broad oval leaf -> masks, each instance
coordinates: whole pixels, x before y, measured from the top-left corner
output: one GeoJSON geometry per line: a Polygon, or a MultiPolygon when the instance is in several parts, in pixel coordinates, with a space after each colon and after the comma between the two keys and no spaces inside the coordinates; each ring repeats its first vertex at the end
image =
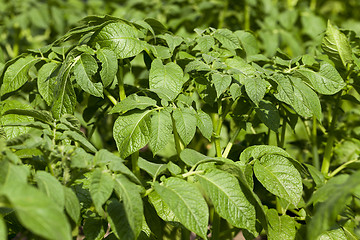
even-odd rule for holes
{"type": "Polygon", "coordinates": [[[53,176],[49,173],[44,171],[37,171],[35,177],[37,184],[39,189],[43,192],[58,205],[60,209],[63,209],[65,205],[65,196],[64,192],[63,187],[59,181],[53,176]]]}
{"type": "Polygon", "coordinates": [[[7,196],[21,224],[32,232],[46,239],[63,240],[72,240],[70,225],[61,208],[55,203],[42,192],[35,188],[28,185],[20,185],[7,192],[7,196]]]}
{"type": "Polygon", "coordinates": [[[161,198],[159,194],[155,191],[152,191],[148,196],[151,203],[154,207],[159,217],[165,221],[172,222],[179,222],[174,213],[166,204],[161,198]]]}
{"type": "Polygon", "coordinates": [[[251,100],[257,105],[258,105],[265,95],[266,91],[267,85],[266,81],[259,77],[255,77],[251,78],[245,78],[244,83],[246,92],[251,100]]]}
{"type": "Polygon", "coordinates": [[[173,118],[175,123],[176,129],[182,141],[187,145],[188,145],[193,138],[195,134],[196,130],[197,119],[196,116],[196,111],[192,108],[176,108],[173,112],[173,118]]]}
{"type": "Polygon", "coordinates": [[[258,107],[255,108],[256,114],[259,119],[270,129],[275,132],[278,132],[278,128],[280,127],[280,115],[278,110],[270,101],[262,100],[259,103],[258,107]]]}
{"type": "Polygon", "coordinates": [[[226,89],[230,86],[232,79],[230,75],[225,75],[218,73],[216,73],[212,75],[212,81],[210,81],[214,84],[216,92],[217,92],[217,97],[219,98],[221,94],[225,92],[226,89]]]}
{"type": "Polygon", "coordinates": [[[172,100],[181,92],[184,82],[184,78],[183,71],[181,67],[175,63],[171,62],[164,65],[160,59],[156,59],[152,62],[149,77],[149,86],[151,90],[160,89],[166,89],[170,90],[174,93],[170,100],[172,100]]]}
{"type": "Polygon", "coordinates": [[[255,222],[256,218],[255,213],[255,207],[251,205],[245,196],[241,189],[237,179],[229,173],[216,169],[212,169],[204,174],[200,175],[196,175],[196,179],[198,179],[202,187],[203,187],[213,203],[216,211],[221,217],[225,219],[231,224],[235,226],[240,228],[244,228],[250,231],[255,231],[255,222]]]}
{"type": "Polygon", "coordinates": [[[231,50],[237,49],[241,49],[241,46],[239,40],[235,34],[231,31],[227,29],[219,29],[215,31],[214,36],[222,45],[223,47],[228,49],[231,50]]]}
{"type": "Polygon", "coordinates": [[[29,79],[28,72],[30,68],[40,61],[40,59],[38,58],[33,57],[32,55],[29,55],[24,58],[21,58],[7,68],[4,74],[3,81],[0,90],[0,94],[1,96],[7,93],[13,92],[23,86],[27,81],[29,79]]]}
{"type": "Polygon", "coordinates": [[[82,54],[78,59],[73,69],[75,77],[76,80],[80,87],[86,92],[97,97],[103,97],[103,88],[102,84],[98,82],[96,83],[92,82],[92,76],[97,72],[98,66],[96,61],[91,55],[87,54],[82,54]]]}
{"type": "Polygon", "coordinates": [[[316,72],[306,68],[302,68],[296,71],[306,81],[318,92],[325,95],[330,95],[334,94],[338,92],[346,85],[342,78],[335,68],[329,63],[323,62],[320,66],[320,71],[316,72]]]}
{"type": "Polygon", "coordinates": [[[116,112],[122,113],[130,110],[137,109],[135,108],[142,110],[146,109],[148,107],[152,106],[156,106],[156,100],[153,99],[145,96],[139,96],[135,94],[132,94],[121,101],[116,105],[114,107],[110,112],[111,114],[114,113],[118,113],[116,112]]]}
{"type": "Polygon", "coordinates": [[[56,77],[54,73],[55,71],[59,66],[57,63],[52,62],[44,64],[40,69],[39,68],[37,82],[38,90],[41,96],[46,102],[50,107],[52,103],[54,95],[54,90],[56,77]]]}
{"type": "Polygon", "coordinates": [[[331,24],[330,20],[329,19],[326,32],[322,44],[322,48],[329,57],[331,59],[338,65],[342,66],[346,68],[348,64],[351,64],[353,60],[351,47],[349,42],[346,36],[342,33],[335,27],[331,24]]]}
{"type": "Polygon", "coordinates": [[[94,44],[99,44],[101,48],[108,48],[116,53],[117,58],[122,59],[132,57],[137,55],[144,50],[145,44],[142,40],[139,39],[140,31],[133,26],[129,24],[122,21],[113,22],[106,25],[101,29],[94,34],[90,42],[94,44]]]}
{"type": "Polygon", "coordinates": [[[149,146],[151,149],[154,155],[168,144],[169,140],[172,136],[173,127],[170,113],[166,111],[158,111],[153,114],[151,118],[150,137],[149,146]]]}
{"type": "Polygon", "coordinates": [[[102,65],[101,66],[100,75],[102,82],[104,86],[105,87],[109,86],[113,81],[115,78],[116,74],[118,70],[118,63],[116,55],[112,50],[104,48],[99,48],[96,52],[97,57],[100,61],[102,65]]]}
{"type": "MultiPolygon", "coordinates": [[[[120,229],[118,224],[115,226],[115,230],[118,236],[122,240],[122,234],[126,235],[130,233],[134,237],[131,239],[136,239],[139,235],[142,228],[142,224],[144,216],[143,209],[143,204],[142,199],[140,195],[140,187],[134,183],[130,181],[123,175],[117,175],[114,181],[114,189],[117,194],[121,200],[124,208],[125,218],[121,219],[122,223],[119,224],[127,224],[131,229],[120,229]]],[[[112,215],[117,214],[115,211],[112,215]]]]}
{"type": "Polygon", "coordinates": [[[297,169],[293,165],[285,156],[269,154],[264,156],[259,160],[256,161],[254,165],[254,172],[256,177],[260,182],[267,190],[275,195],[280,197],[297,206],[301,198],[303,189],[301,176],[297,169]]]}
{"type": "Polygon", "coordinates": [[[174,177],[166,179],[163,186],[155,182],[155,191],[159,194],[161,198],[171,210],[179,221],[188,229],[192,231],[201,237],[207,240],[207,230],[209,215],[208,207],[204,199],[199,191],[195,186],[184,180],[174,177]]]}
{"type": "Polygon", "coordinates": [[[131,154],[142,148],[149,142],[150,136],[150,130],[151,124],[150,115],[151,111],[146,111],[144,112],[139,112],[133,113],[129,115],[123,115],[118,117],[114,124],[113,133],[121,158],[125,158],[131,154]]]}
{"type": "Polygon", "coordinates": [[[197,111],[196,117],[197,121],[197,126],[203,136],[210,141],[213,131],[213,124],[210,116],[206,113],[200,109],[198,110],[197,111]]]}
{"type": "Polygon", "coordinates": [[[96,169],[92,174],[90,178],[91,183],[90,184],[89,189],[92,200],[94,204],[95,208],[100,215],[104,214],[102,207],[102,206],[109,198],[110,197],[113,190],[114,183],[112,178],[110,174],[106,172],[104,172],[100,169],[96,169]]]}
{"type": "Polygon", "coordinates": [[[295,220],[289,216],[285,215],[279,216],[276,210],[274,209],[269,209],[266,213],[268,221],[268,239],[271,240],[279,240],[277,239],[286,240],[291,240],[295,239],[296,232],[295,225],[295,220]]]}
{"type": "Polygon", "coordinates": [[[80,205],[78,197],[76,195],[73,190],[67,187],[63,186],[65,198],[65,209],[67,213],[74,222],[77,223],[80,217],[80,205]]]}

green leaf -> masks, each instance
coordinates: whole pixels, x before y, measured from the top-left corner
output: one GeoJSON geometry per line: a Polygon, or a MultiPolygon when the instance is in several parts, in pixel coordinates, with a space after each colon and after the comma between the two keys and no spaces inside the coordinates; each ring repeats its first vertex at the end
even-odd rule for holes
{"type": "Polygon", "coordinates": [[[73,190],[67,187],[63,186],[65,197],[65,209],[68,214],[72,220],[77,224],[80,217],[80,204],[78,199],[76,195],[73,190]]]}
{"type": "Polygon", "coordinates": [[[280,115],[278,110],[270,101],[262,100],[259,103],[258,107],[255,108],[256,114],[261,121],[270,129],[275,132],[278,132],[278,128],[280,127],[280,115]]]}
{"type": "Polygon", "coordinates": [[[188,145],[193,138],[195,134],[196,130],[197,119],[196,116],[196,111],[192,108],[176,108],[173,112],[173,118],[175,122],[176,129],[181,139],[185,144],[186,145],[188,145]]]}
{"type": "Polygon", "coordinates": [[[347,236],[345,234],[344,230],[342,228],[338,228],[338,229],[331,230],[324,233],[320,235],[319,240],[348,240],[347,236]]]}
{"type": "Polygon", "coordinates": [[[71,240],[71,229],[69,223],[61,208],[59,209],[58,205],[45,195],[44,193],[37,189],[28,185],[19,185],[6,192],[6,196],[9,200],[21,224],[32,232],[46,239],[63,240],[71,240]]]}
{"type": "Polygon", "coordinates": [[[90,167],[94,157],[90,154],[86,152],[83,148],[76,148],[74,152],[71,154],[70,159],[71,157],[71,162],[70,164],[71,168],[83,168],[87,169],[90,167]]]}
{"type": "Polygon", "coordinates": [[[114,182],[110,174],[101,170],[102,169],[95,169],[95,170],[91,176],[90,179],[91,182],[89,188],[90,194],[96,210],[100,215],[104,215],[104,212],[102,206],[109,198],[110,197],[113,190],[114,182]]]}
{"type": "Polygon", "coordinates": [[[122,59],[132,57],[137,55],[144,50],[145,43],[139,39],[140,31],[135,28],[134,26],[122,21],[112,22],[106,25],[92,36],[90,43],[94,45],[99,44],[101,48],[108,48],[115,52],[118,59],[122,59]]]}
{"type": "Polygon", "coordinates": [[[72,67],[72,59],[70,58],[64,61],[60,69],[56,80],[57,84],[55,88],[54,99],[52,110],[53,115],[57,120],[64,114],[72,114],[74,111],[76,103],[76,95],[72,84],[70,78],[70,71],[72,67]]]}
{"type": "Polygon", "coordinates": [[[184,83],[184,78],[183,71],[181,67],[175,63],[171,62],[164,65],[160,59],[156,59],[152,62],[149,77],[149,86],[151,90],[160,89],[167,89],[172,91],[174,95],[170,96],[172,101],[181,91],[184,83]]]}
{"type": "Polygon", "coordinates": [[[131,239],[136,239],[139,235],[141,231],[143,219],[144,217],[142,200],[140,194],[140,187],[127,179],[124,175],[117,175],[114,181],[115,182],[114,187],[115,191],[119,197],[122,201],[125,212],[125,218],[130,227],[129,231],[126,231],[126,229],[121,229],[117,225],[115,233],[120,239],[124,239],[120,236],[131,233],[131,235],[135,237],[131,239]]]}
{"type": "Polygon", "coordinates": [[[161,198],[159,194],[155,191],[152,191],[148,196],[151,203],[154,207],[159,217],[165,221],[172,222],[179,222],[174,213],[166,204],[161,198]]]}
{"type": "Polygon", "coordinates": [[[33,118],[32,117],[15,114],[10,114],[4,115],[4,113],[12,109],[32,110],[31,106],[24,103],[20,102],[17,100],[13,100],[7,99],[9,100],[2,101],[0,105],[2,107],[0,111],[0,125],[4,125],[3,129],[6,135],[7,139],[11,139],[21,135],[22,134],[27,133],[30,129],[29,127],[17,126],[7,126],[5,125],[27,122],[33,122],[33,118]]]}
{"type": "Polygon", "coordinates": [[[329,19],[326,32],[322,42],[321,46],[324,51],[329,57],[332,60],[338,65],[342,66],[346,68],[348,64],[352,64],[353,60],[351,47],[349,41],[346,36],[335,27],[331,24],[330,20],[329,19]]]}
{"type": "Polygon", "coordinates": [[[116,74],[118,70],[118,63],[117,58],[115,52],[110,49],[103,48],[99,48],[96,52],[97,57],[101,63],[100,77],[105,88],[109,86],[113,81],[115,78],[116,74]]]}
{"type": "Polygon", "coordinates": [[[55,83],[56,77],[55,73],[56,69],[60,66],[58,64],[53,62],[50,62],[45,64],[39,69],[37,82],[38,90],[42,98],[46,101],[47,105],[51,106],[54,97],[55,83]]]}
{"type": "Polygon", "coordinates": [[[174,52],[175,48],[180,45],[183,41],[183,38],[180,36],[171,35],[167,33],[166,34],[158,36],[159,37],[165,39],[166,42],[170,50],[170,52],[174,52]]]}
{"type": "Polygon", "coordinates": [[[255,77],[256,72],[256,68],[249,64],[243,59],[238,57],[234,58],[230,58],[226,59],[225,64],[228,66],[229,70],[230,73],[240,75],[251,78],[254,77],[255,77]]]}
{"type": "Polygon", "coordinates": [[[313,89],[322,94],[326,95],[330,95],[334,94],[338,92],[346,85],[342,78],[335,68],[330,64],[323,61],[320,66],[320,71],[316,72],[306,68],[302,68],[295,71],[300,74],[301,77],[311,85],[313,89]]]}
{"type": "Polygon", "coordinates": [[[200,36],[196,38],[197,45],[195,46],[194,50],[200,50],[200,51],[205,53],[209,51],[215,44],[215,41],[213,37],[208,35],[204,35],[206,36],[200,36]]]}
{"type": "Polygon", "coordinates": [[[296,232],[295,225],[295,220],[289,216],[285,215],[279,216],[276,210],[274,209],[270,209],[265,213],[267,214],[268,224],[268,239],[271,240],[276,240],[280,239],[285,240],[291,240],[295,239],[296,232]]]}
{"type": "Polygon", "coordinates": [[[207,156],[202,154],[199,152],[192,149],[185,148],[180,154],[180,159],[187,165],[192,167],[193,166],[194,166],[200,162],[210,158],[210,157],[207,156]]]}
{"type": "Polygon", "coordinates": [[[255,207],[251,205],[242,191],[239,184],[237,179],[229,173],[216,169],[211,169],[210,171],[206,171],[206,173],[201,175],[196,175],[196,177],[202,186],[214,205],[216,211],[221,217],[225,219],[231,224],[239,228],[244,228],[250,231],[255,231],[255,222],[256,218],[255,213],[255,207]]]}
{"type": "Polygon", "coordinates": [[[294,87],[294,97],[295,95],[294,101],[291,105],[298,114],[304,117],[311,117],[315,116],[318,120],[321,120],[322,113],[321,108],[321,106],[319,98],[315,92],[309,87],[303,83],[300,79],[296,78],[292,78],[292,82],[294,87]]]}
{"type": "Polygon", "coordinates": [[[92,76],[97,72],[98,66],[96,61],[91,55],[87,54],[81,54],[78,58],[75,65],[74,66],[73,70],[74,72],[75,78],[80,87],[86,92],[94,96],[99,97],[103,97],[103,87],[101,83],[99,82],[96,83],[92,82],[92,76]]]}
{"type": "Polygon", "coordinates": [[[8,237],[8,233],[6,224],[2,216],[0,216],[0,239],[6,239],[8,237]]]}
{"type": "Polygon", "coordinates": [[[259,49],[258,45],[258,41],[254,35],[249,32],[243,31],[244,30],[239,30],[235,32],[234,33],[239,39],[244,50],[245,50],[246,54],[247,57],[253,55],[258,54],[260,50],[259,49]]]}
{"type": "Polygon", "coordinates": [[[4,115],[10,114],[14,114],[31,117],[35,119],[52,125],[54,122],[54,120],[50,113],[44,110],[28,109],[10,109],[5,112],[4,115]]]}
{"type": "MultiPolygon", "coordinates": [[[[112,231],[115,235],[117,240],[118,239],[131,240],[136,239],[127,218],[126,213],[126,208],[123,202],[121,202],[113,198],[109,201],[107,208],[108,217],[107,218],[112,231]]],[[[103,235],[102,237],[99,239],[103,239],[103,235]]]]}
{"type": "Polygon", "coordinates": [[[30,55],[27,56],[19,59],[14,63],[9,66],[5,71],[0,91],[1,96],[2,96],[7,93],[13,92],[21,87],[26,83],[29,78],[28,73],[30,68],[40,61],[41,60],[30,55]]]}
{"type": "Polygon", "coordinates": [[[196,117],[197,121],[197,126],[203,136],[210,141],[211,141],[211,137],[213,132],[213,124],[210,116],[206,113],[200,109],[198,110],[197,111],[196,117]]]}
{"type": "Polygon", "coordinates": [[[59,181],[53,176],[49,173],[44,171],[37,171],[35,177],[37,184],[38,188],[48,196],[55,203],[61,208],[59,209],[63,209],[65,205],[65,196],[64,192],[63,187],[59,181]]]}
{"type": "Polygon", "coordinates": [[[151,149],[154,155],[161,150],[168,144],[169,140],[172,136],[172,133],[173,129],[171,116],[169,112],[165,111],[157,111],[152,115],[151,119],[150,132],[150,137],[149,146],[151,149]]]}
{"type": "Polygon", "coordinates": [[[23,185],[27,183],[27,179],[30,173],[28,168],[26,166],[22,165],[14,165],[7,161],[1,161],[0,164],[0,186],[4,189],[10,188],[11,189],[18,186],[19,185],[23,185]]]}
{"type": "Polygon", "coordinates": [[[225,75],[218,73],[216,73],[212,75],[212,81],[210,81],[214,84],[216,92],[217,92],[217,97],[219,98],[221,94],[225,92],[226,89],[230,86],[232,79],[230,75],[225,75]]]}
{"type": "Polygon", "coordinates": [[[266,81],[259,77],[255,77],[253,78],[245,78],[245,79],[244,83],[246,92],[251,100],[257,105],[258,105],[265,95],[266,91],[267,85],[266,81]]]}
{"type": "Polygon", "coordinates": [[[227,29],[219,29],[215,31],[214,36],[222,45],[223,47],[228,49],[231,50],[237,49],[241,49],[241,46],[239,40],[235,34],[231,31],[227,29]]]}
{"type": "Polygon", "coordinates": [[[231,96],[234,101],[236,101],[242,94],[241,90],[241,86],[239,84],[235,83],[233,83],[232,85],[231,83],[230,90],[229,88],[231,96]]]}
{"type": "Polygon", "coordinates": [[[297,205],[301,199],[303,187],[302,186],[302,180],[299,172],[285,156],[269,154],[264,156],[259,160],[256,161],[254,165],[254,171],[255,175],[260,182],[267,190],[275,195],[280,197],[297,206],[297,205]]]}
{"type": "Polygon", "coordinates": [[[160,164],[151,162],[146,160],[146,159],[139,157],[138,161],[138,165],[140,169],[142,169],[148,173],[151,177],[155,178],[162,173],[167,170],[167,165],[165,164],[160,164]]]}
{"type": "Polygon", "coordinates": [[[65,136],[67,137],[74,141],[75,141],[81,144],[81,146],[85,148],[86,150],[94,153],[97,152],[97,149],[82,135],[76,132],[72,131],[65,131],[63,134],[64,138],[65,136]]]}
{"type": "Polygon", "coordinates": [[[123,115],[118,117],[114,124],[113,133],[121,158],[125,158],[131,154],[144,147],[148,142],[150,138],[150,128],[151,122],[150,115],[151,111],[148,111],[143,112],[139,112],[133,113],[129,115],[123,115]]]}
{"type": "Polygon", "coordinates": [[[155,187],[155,191],[159,194],[161,198],[172,211],[176,217],[186,228],[195,233],[201,237],[207,240],[207,230],[209,215],[208,207],[204,199],[199,191],[195,186],[184,180],[177,178],[171,177],[165,180],[164,185],[161,185],[156,182],[154,186],[155,187]]]}
{"type": "Polygon", "coordinates": [[[110,114],[115,113],[121,113],[126,112],[130,110],[137,109],[135,108],[142,110],[146,109],[148,107],[152,106],[156,106],[156,100],[150,98],[145,96],[139,96],[135,94],[132,94],[121,101],[116,105],[114,107],[110,112],[110,114]]]}

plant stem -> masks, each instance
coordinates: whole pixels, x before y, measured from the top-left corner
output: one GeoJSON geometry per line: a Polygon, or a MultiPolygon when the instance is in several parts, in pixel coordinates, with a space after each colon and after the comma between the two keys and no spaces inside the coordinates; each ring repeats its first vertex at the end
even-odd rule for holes
{"type": "Polygon", "coordinates": [[[107,98],[114,104],[112,105],[116,105],[118,103],[116,99],[105,89],[104,88],[104,93],[107,98]]]}
{"type": "Polygon", "coordinates": [[[226,14],[228,10],[229,1],[227,0],[224,1],[224,5],[223,9],[219,15],[218,25],[218,29],[223,28],[223,26],[225,19],[226,14]]]}
{"type": "Polygon", "coordinates": [[[246,30],[246,31],[250,30],[250,7],[248,1],[245,1],[244,12],[244,30],[246,30]]]}
{"type": "Polygon", "coordinates": [[[317,4],[317,0],[311,0],[310,5],[310,10],[314,12],[315,12],[317,4]]]}
{"type": "Polygon", "coordinates": [[[219,239],[220,229],[220,220],[221,220],[219,215],[220,214],[216,213],[215,209],[212,210],[214,211],[213,214],[212,231],[212,236],[211,238],[215,240],[219,239]]]}
{"type": "Polygon", "coordinates": [[[313,117],[312,133],[311,136],[312,146],[313,162],[313,166],[317,169],[319,170],[320,168],[320,164],[318,152],[317,141],[317,121],[316,117],[313,117]]]}
{"type": "Polygon", "coordinates": [[[138,165],[139,153],[139,151],[134,152],[131,156],[131,158],[132,170],[135,175],[139,180],[140,178],[140,169],[138,165]]]}
{"type": "Polygon", "coordinates": [[[173,127],[173,132],[175,145],[178,156],[180,157],[180,154],[181,152],[184,148],[184,144],[183,144],[177,131],[174,118],[171,115],[173,127]]]}
{"type": "Polygon", "coordinates": [[[234,134],[231,138],[222,154],[222,157],[227,158],[230,151],[234,143],[242,128],[240,124],[236,130],[234,134]]]}
{"type": "Polygon", "coordinates": [[[325,175],[323,176],[328,176],[328,174],[330,166],[330,162],[332,154],[333,145],[335,138],[334,132],[336,128],[337,117],[338,113],[338,108],[340,108],[340,103],[342,91],[337,95],[335,107],[333,111],[331,122],[329,130],[329,134],[326,145],[323,159],[321,168],[321,172],[325,175]]]}
{"type": "Polygon", "coordinates": [[[221,150],[220,137],[222,125],[223,118],[222,113],[222,103],[220,99],[218,102],[218,116],[216,124],[214,124],[214,128],[215,136],[214,142],[216,151],[216,155],[217,157],[221,157],[222,155],[221,150]]]}
{"type": "Polygon", "coordinates": [[[117,76],[119,89],[119,93],[120,101],[124,100],[126,97],[126,95],[124,85],[124,77],[123,68],[124,68],[123,64],[123,60],[121,58],[119,61],[119,67],[117,72],[117,76]]]}
{"type": "Polygon", "coordinates": [[[346,168],[346,167],[352,163],[354,163],[360,160],[357,159],[353,159],[353,160],[348,161],[341,165],[337,168],[330,174],[329,175],[328,177],[331,178],[335,176],[337,174],[342,170],[346,168]]]}

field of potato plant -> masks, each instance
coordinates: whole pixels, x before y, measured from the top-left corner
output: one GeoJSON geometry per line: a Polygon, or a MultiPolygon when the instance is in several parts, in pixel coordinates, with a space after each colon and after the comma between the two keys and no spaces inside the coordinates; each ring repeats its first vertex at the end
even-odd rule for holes
{"type": "Polygon", "coordinates": [[[97,0],[16,0],[12,1],[0,0],[0,239],[29,240],[73,240],[193,239],[346,240],[360,239],[360,31],[359,1],[323,0],[146,0],[101,1],[97,0]]]}

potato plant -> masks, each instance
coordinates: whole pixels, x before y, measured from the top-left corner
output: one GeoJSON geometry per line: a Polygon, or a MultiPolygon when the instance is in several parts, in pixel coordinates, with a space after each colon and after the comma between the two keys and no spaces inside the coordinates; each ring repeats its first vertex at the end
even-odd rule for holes
{"type": "Polygon", "coordinates": [[[259,235],[266,235],[268,239],[359,239],[359,147],[358,114],[359,39],[354,31],[340,30],[329,20],[325,34],[312,53],[292,57],[280,49],[264,55],[258,45],[257,37],[247,31],[210,27],[196,30],[196,34],[188,37],[172,33],[160,22],[152,18],[134,22],[111,16],[90,16],[82,19],[82,24],[49,45],[30,50],[6,62],[1,71],[0,154],[0,240],[20,234],[31,239],[75,239],[83,236],[87,239],[191,239],[231,239],[240,232],[248,239],[253,239],[259,235]]]}

